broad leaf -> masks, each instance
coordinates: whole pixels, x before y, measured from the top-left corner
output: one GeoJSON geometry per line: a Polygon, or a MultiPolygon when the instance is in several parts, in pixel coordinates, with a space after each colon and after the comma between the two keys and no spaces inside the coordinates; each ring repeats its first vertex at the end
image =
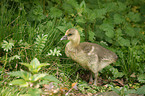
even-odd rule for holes
{"type": "Polygon", "coordinates": [[[28,81],[32,79],[30,79],[32,75],[32,74],[26,71],[21,70],[20,73],[21,71],[21,76],[24,80],[28,81]]]}
{"type": "Polygon", "coordinates": [[[62,11],[59,9],[55,7],[52,7],[50,10],[50,14],[52,18],[58,18],[62,16],[62,11]]]}
{"type": "Polygon", "coordinates": [[[20,64],[25,66],[30,69],[32,69],[32,65],[31,65],[28,63],[20,63],[20,64]]]}
{"type": "Polygon", "coordinates": [[[112,30],[105,32],[105,35],[111,38],[115,37],[114,36],[114,31],[112,30]]]}
{"type": "Polygon", "coordinates": [[[47,80],[50,82],[53,82],[60,83],[60,82],[57,78],[52,75],[48,75],[46,76],[42,79],[47,80]]]}
{"type": "Polygon", "coordinates": [[[41,89],[37,88],[29,88],[28,90],[28,94],[31,94],[31,96],[40,96],[41,92],[42,93],[41,89]]]}
{"type": "Polygon", "coordinates": [[[34,82],[44,77],[45,76],[47,75],[45,74],[37,74],[33,75],[31,79],[32,79],[32,82],[34,82]]]}
{"type": "Polygon", "coordinates": [[[138,22],[141,20],[141,17],[139,13],[129,12],[127,16],[129,17],[131,21],[138,22]]]}
{"type": "Polygon", "coordinates": [[[11,76],[19,77],[23,76],[21,75],[21,71],[15,71],[7,73],[11,76]]]}
{"type": "Polygon", "coordinates": [[[120,45],[123,46],[130,46],[130,41],[127,39],[122,38],[124,37],[119,37],[117,40],[120,45]]]}
{"type": "Polygon", "coordinates": [[[10,62],[15,59],[20,59],[20,56],[19,55],[15,55],[9,58],[9,62],[10,62]]]}
{"type": "Polygon", "coordinates": [[[29,83],[28,85],[28,82],[27,82],[22,79],[17,79],[12,81],[8,84],[11,85],[17,85],[21,87],[28,87],[29,83]]]}
{"type": "Polygon", "coordinates": [[[49,63],[41,63],[41,65],[37,66],[38,69],[42,67],[50,65],[49,63]]]}
{"type": "Polygon", "coordinates": [[[123,11],[126,9],[126,5],[123,3],[118,1],[117,3],[118,5],[118,10],[123,11]]]}
{"type": "Polygon", "coordinates": [[[137,89],[136,93],[139,94],[145,94],[145,85],[143,85],[143,86],[137,89]]]}
{"type": "Polygon", "coordinates": [[[140,74],[138,77],[139,82],[144,83],[145,83],[145,74],[140,74]]]}
{"type": "Polygon", "coordinates": [[[119,14],[115,14],[114,17],[114,23],[116,24],[120,24],[124,22],[125,22],[124,18],[119,14]]]}
{"type": "Polygon", "coordinates": [[[16,71],[7,73],[11,76],[20,77],[27,81],[29,81],[31,76],[32,76],[31,73],[30,73],[26,71],[20,70],[22,71],[16,71]]]}
{"type": "Polygon", "coordinates": [[[134,37],[135,35],[135,31],[133,27],[128,27],[130,26],[126,27],[125,32],[128,36],[134,37]]]}

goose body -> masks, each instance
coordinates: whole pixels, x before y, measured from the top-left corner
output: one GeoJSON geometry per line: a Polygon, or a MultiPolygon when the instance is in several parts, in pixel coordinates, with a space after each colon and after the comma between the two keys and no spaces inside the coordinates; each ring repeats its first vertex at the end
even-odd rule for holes
{"type": "MultiPolygon", "coordinates": [[[[62,37],[61,40],[70,40],[67,44],[65,48],[65,54],[68,55],[66,56],[71,58],[78,63],[84,68],[89,70],[95,74],[95,78],[94,83],[96,86],[97,84],[98,71],[99,71],[108,65],[116,61],[118,57],[117,56],[115,53],[97,44],[93,43],[86,42],[80,43],[80,37],[79,33],[76,29],[72,28],[66,31],[65,36],[62,37]]],[[[93,82],[92,76],[90,76],[90,82],[93,82]]]]}

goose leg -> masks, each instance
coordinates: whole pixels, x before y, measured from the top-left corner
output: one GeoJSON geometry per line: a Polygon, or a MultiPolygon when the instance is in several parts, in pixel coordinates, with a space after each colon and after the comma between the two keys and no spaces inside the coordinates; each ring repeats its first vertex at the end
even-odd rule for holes
{"type": "Polygon", "coordinates": [[[93,79],[92,72],[90,72],[90,75],[89,84],[92,84],[93,83],[93,79]]]}
{"type": "Polygon", "coordinates": [[[97,82],[98,75],[98,71],[96,74],[95,72],[95,76],[94,85],[98,86],[97,85],[98,81],[97,82]]]}

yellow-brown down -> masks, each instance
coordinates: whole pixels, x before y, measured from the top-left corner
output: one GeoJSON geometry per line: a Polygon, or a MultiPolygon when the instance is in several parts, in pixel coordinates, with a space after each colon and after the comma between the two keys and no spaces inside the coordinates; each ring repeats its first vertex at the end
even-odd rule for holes
{"type": "MultiPolygon", "coordinates": [[[[97,44],[93,43],[86,42],[80,43],[80,37],[79,33],[76,29],[72,28],[66,31],[65,36],[62,37],[61,40],[70,40],[67,44],[65,48],[65,52],[68,58],[69,57],[71,58],[78,63],[84,68],[89,70],[95,74],[94,86],[95,85],[97,85],[98,70],[99,71],[108,65],[116,61],[118,57],[117,56],[115,53],[97,44]]],[[[90,77],[90,82],[93,82],[92,75],[90,77]]]]}

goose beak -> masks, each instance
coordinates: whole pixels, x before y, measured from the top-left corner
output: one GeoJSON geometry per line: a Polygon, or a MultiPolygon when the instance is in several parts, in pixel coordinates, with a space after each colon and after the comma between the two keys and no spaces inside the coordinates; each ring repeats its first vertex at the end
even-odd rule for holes
{"type": "Polygon", "coordinates": [[[68,40],[67,35],[66,35],[64,36],[59,40],[68,40]]]}

